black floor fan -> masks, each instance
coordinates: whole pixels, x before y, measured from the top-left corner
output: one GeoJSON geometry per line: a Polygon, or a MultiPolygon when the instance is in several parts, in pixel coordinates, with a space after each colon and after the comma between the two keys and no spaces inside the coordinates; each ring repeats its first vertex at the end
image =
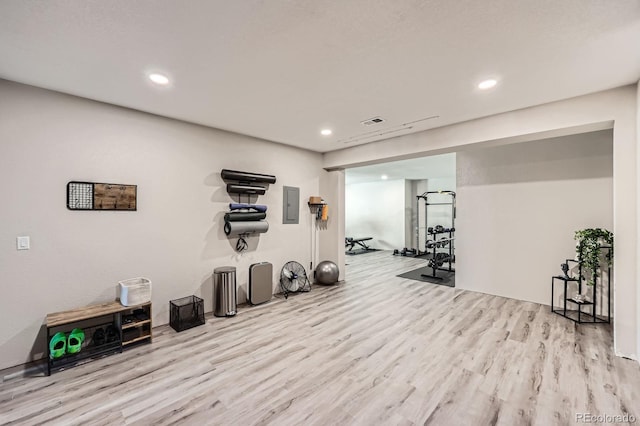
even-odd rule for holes
{"type": "Polygon", "coordinates": [[[289,293],[300,292],[308,292],[311,288],[311,284],[304,268],[301,264],[295,261],[289,261],[282,268],[280,276],[280,284],[285,298],[288,298],[289,293]]]}

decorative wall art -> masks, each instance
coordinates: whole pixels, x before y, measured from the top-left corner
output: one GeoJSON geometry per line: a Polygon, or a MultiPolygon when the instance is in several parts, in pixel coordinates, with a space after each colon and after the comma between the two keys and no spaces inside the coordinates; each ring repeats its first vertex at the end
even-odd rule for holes
{"type": "Polygon", "coordinates": [[[137,185],[132,185],[70,181],[67,185],[67,208],[70,210],[114,210],[137,211],[137,185]]]}

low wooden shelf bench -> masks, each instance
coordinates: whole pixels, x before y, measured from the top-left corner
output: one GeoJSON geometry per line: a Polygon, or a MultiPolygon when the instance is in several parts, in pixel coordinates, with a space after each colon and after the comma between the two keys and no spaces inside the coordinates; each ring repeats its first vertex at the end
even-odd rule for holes
{"type": "Polygon", "coordinates": [[[83,363],[92,359],[120,352],[128,346],[141,342],[150,342],[152,338],[152,319],[151,302],[130,306],[124,306],[118,301],[110,302],[82,307],[66,311],[48,314],[46,320],[47,374],[83,363]],[[76,328],[83,329],[85,336],[80,352],[72,354],[68,353],[57,358],[51,356],[50,342],[55,333],[62,332],[67,334],[76,328]],[[101,328],[103,333],[108,329],[112,332],[104,342],[96,341],[94,335],[101,328]]]}

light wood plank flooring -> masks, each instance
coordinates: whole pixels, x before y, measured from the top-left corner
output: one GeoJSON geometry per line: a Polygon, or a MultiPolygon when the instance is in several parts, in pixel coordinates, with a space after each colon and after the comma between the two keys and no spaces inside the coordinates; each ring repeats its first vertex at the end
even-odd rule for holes
{"type": "Polygon", "coordinates": [[[538,425],[575,424],[576,413],[640,416],[640,366],[635,362],[613,356],[610,326],[577,326],[540,305],[398,278],[394,275],[424,265],[424,260],[393,256],[388,252],[374,252],[348,258],[347,282],[335,287],[314,286],[312,291],[256,307],[241,307],[236,318],[207,317],[207,324],[178,334],[167,326],[155,328],[153,343],[52,375],[11,379],[0,384],[0,424],[31,424],[98,425],[109,424],[316,425],[401,425],[422,424],[445,425],[538,425]]]}

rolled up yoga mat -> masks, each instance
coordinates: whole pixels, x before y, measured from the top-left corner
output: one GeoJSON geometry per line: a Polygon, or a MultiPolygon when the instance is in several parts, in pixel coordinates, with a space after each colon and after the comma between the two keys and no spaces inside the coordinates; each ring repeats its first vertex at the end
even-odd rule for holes
{"type": "Polygon", "coordinates": [[[227,186],[227,192],[229,193],[248,194],[252,194],[263,195],[266,191],[267,188],[262,186],[256,185],[234,184],[229,183],[227,186]]]}
{"type": "Polygon", "coordinates": [[[256,221],[261,220],[266,218],[266,212],[232,212],[225,214],[224,219],[226,222],[249,221],[256,221]]]}
{"type": "Polygon", "coordinates": [[[231,203],[230,202],[229,207],[230,210],[251,209],[261,212],[266,212],[267,210],[267,206],[265,205],[250,204],[244,203],[231,203]]]}
{"type": "Polygon", "coordinates": [[[232,235],[236,235],[258,233],[263,233],[267,232],[269,227],[268,222],[264,221],[241,221],[239,222],[226,222],[224,226],[224,231],[227,236],[232,235]]]}
{"type": "Polygon", "coordinates": [[[62,357],[66,352],[66,344],[67,338],[64,332],[59,332],[54,335],[50,341],[49,346],[50,358],[54,359],[62,357]]]}

